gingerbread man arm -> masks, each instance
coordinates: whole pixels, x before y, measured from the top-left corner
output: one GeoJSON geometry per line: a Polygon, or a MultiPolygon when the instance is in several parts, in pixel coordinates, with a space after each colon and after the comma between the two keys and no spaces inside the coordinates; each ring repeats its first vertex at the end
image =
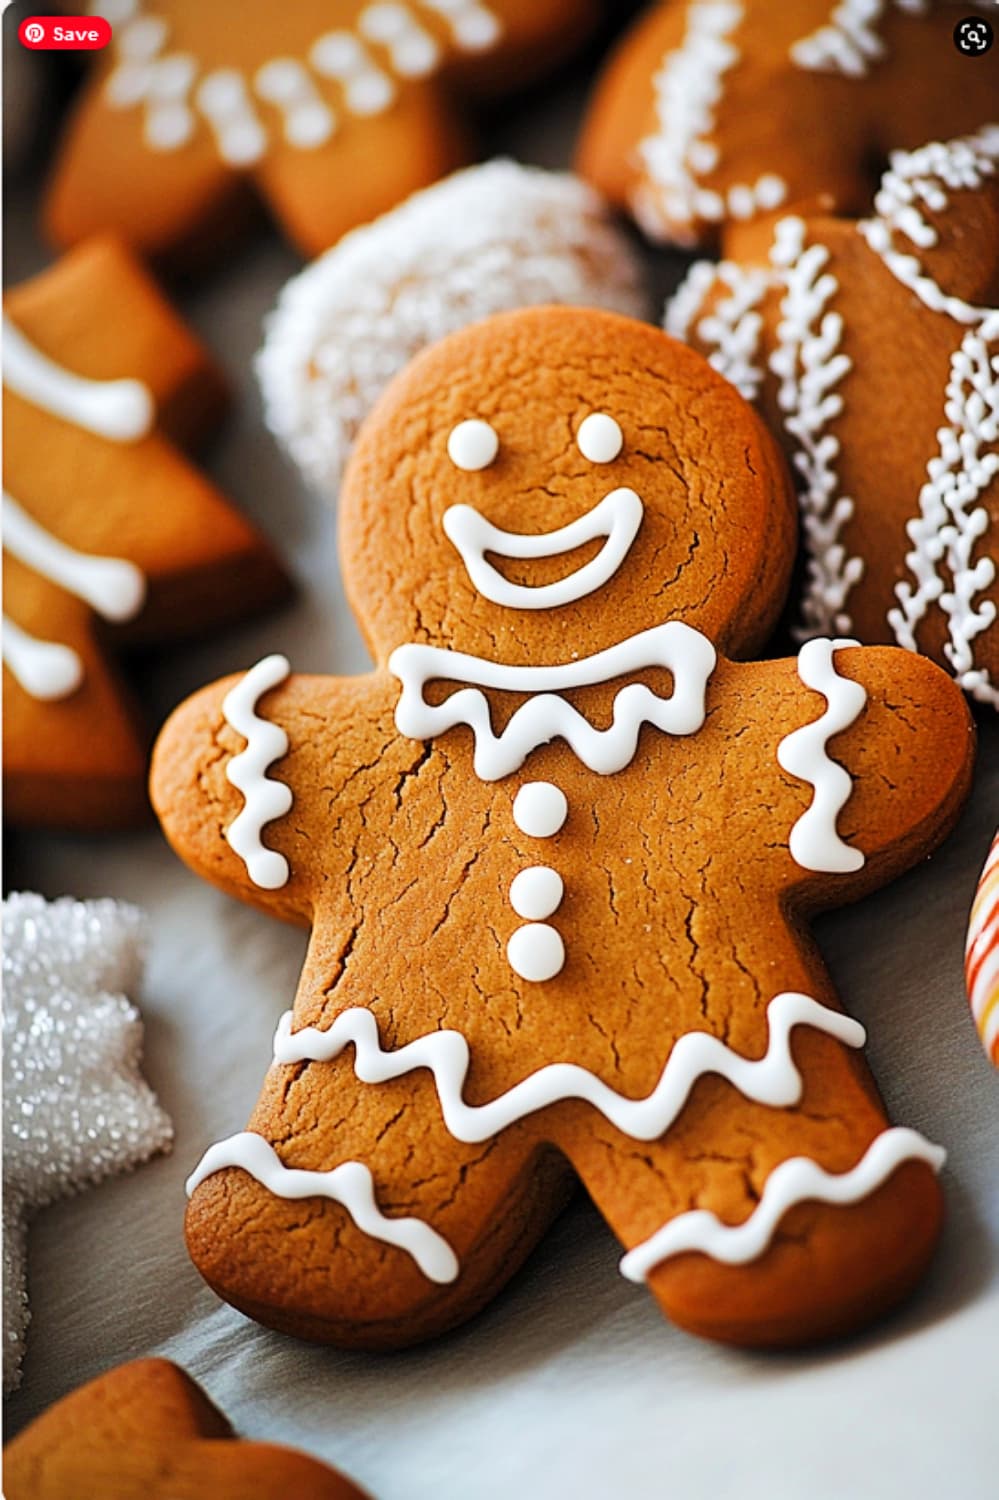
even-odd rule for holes
{"type": "MultiPolygon", "coordinates": [[[[153,754],[150,795],[172,847],[196,872],[235,897],[293,922],[309,925],[320,907],[334,930],[349,930],[351,923],[351,876],[357,864],[370,865],[384,845],[367,826],[366,807],[376,795],[390,800],[425,755],[423,744],[398,736],[393,718],[397,687],[387,675],[350,679],[292,676],[280,667],[255,680],[253,672],[214,683],[183,703],[166,723],[153,754]]],[[[258,674],[267,663],[281,663],[283,658],[269,658],[253,670],[258,674]]]]}

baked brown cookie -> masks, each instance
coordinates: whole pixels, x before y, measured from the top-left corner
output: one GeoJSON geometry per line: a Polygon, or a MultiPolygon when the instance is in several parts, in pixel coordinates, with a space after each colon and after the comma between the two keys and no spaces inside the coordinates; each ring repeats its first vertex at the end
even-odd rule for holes
{"type": "Polygon", "coordinates": [[[802,603],[803,633],[850,634],[867,643],[889,642],[924,652],[950,671],[976,702],[999,707],[999,126],[972,137],[896,155],[875,199],[873,216],[861,222],[787,216],[772,231],[752,227],[728,232],[722,264],[696,264],[667,309],[666,329],[692,343],[750,399],[757,399],[773,430],[780,433],[799,479],[807,565],[802,603]]]}
{"type": "Polygon", "coordinates": [[[185,1371],[165,1359],[147,1358],[118,1366],[63,1398],[4,1447],[4,1493],[8,1500],[210,1500],[287,1500],[364,1500],[363,1492],[348,1479],[313,1458],[289,1448],[237,1440],[229,1422],[185,1371]]]}
{"type": "Polygon", "coordinates": [[[222,378],[206,351],[177,317],[138,262],[118,242],[100,237],[6,296],[4,322],[4,776],[7,819],[13,823],[82,828],[119,827],[146,817],[147,739],[110,655],[110,648],[166,643],[220,627],[279,599],[288,584],[269,544],[180,452],[216,425],[225,401],[222,378]]]}
{"type": "Polygon", "coordinates": [[[652,239],[688,245],[712,243],[721,227],[801,204],[817,212],[863,213],[873,185],[871,177],[893,148],[913,148],[929,138],[973,131],[994,117],[999,84],[999,50],[975,59],[962,56],[953,43],[954,10],[938,0],[713,0],[661,0],[640,20],[610,62],[598,86],[579,145],[578,169],[614,202],[628,209],[652,239]]]}
{"type": "Polygon", "coordinates": [[[51,181],[45,215],[48,231],[59,245],[70,245],[98,230],[114,229],[145,254],[200,250],[232,237],[253,198],[260,197],[291,239],[310,257],[466,161],[470,150],[454,97],[488,95],[523,86],[578,45],[593,20],[596,0],[297,0],[290,7],[254,0],[105,0],[99,8],[114,24],[115,36],[71,122],[51,181]]]}
{"type": "Polygon", "coordinates": [[[389,387],[363,429],[347,473],[340,509],[343,576],[377,668],[356,679],[293,676],[280,656],[193,696],[168,722],[154,754],[151,794],[169,840],[197,872],[231,894],[313,930],[305,973],[248,1130],[210,1148],[191,1178],[186,1238],[198,1269],[221,1295],[254,1318],[304,1337],[374,1347],[407,1343],[453,1325],[484,1304],[523,1261],[579,1176],[624,1246],[624,1274],[647,1281],[668,1318],[700,1334],[741,1344],[791,1344],[857,1326],[908,1293],[926,1265],[940,1224],[939,1151],[911,1129],[891,1129],[860,1053],[864,1030],[842,1012],[806,924],[815,911],[863,896],[930,852],[951,825],[968,787],[974,736],[961,692],[934,664],[905,652],[812,640],[796,660],[748,662],[780,611],[795,544],[793,494],[777,449],[751,408],[701,357],[650,326],[594,310],[546,308],[496,316],[426,350],[389,387]]]}

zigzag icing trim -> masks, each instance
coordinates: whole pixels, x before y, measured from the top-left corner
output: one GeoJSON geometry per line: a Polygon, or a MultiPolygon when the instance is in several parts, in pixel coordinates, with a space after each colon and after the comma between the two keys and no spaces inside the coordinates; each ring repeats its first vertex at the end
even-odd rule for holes
{"type": "MultiPolygon", "coordinates": [[[[828,23],[791,45],[790,57],[797,66],[810,71],[837,72],[853,78],[866,76],[871,65],[884,57],[886,48],[877,28],[884,19],[888,8],[886,0],[843,0],[833,8],[828,23]]],[[[929,8],[928,0],[894,0],[896,8],[912,14],[925,14],[929,8]]]]}
{"type": "Polygon", "coordinates": [[[285,815],[294,803],[290,786],[267,777],[266,772],[271,763],[287,753],[289,742],[284,729],[260,717],[255,710],[259,698],[286,679],[290,672],[290,664],[284,656],[272,655],[257,663],[225,697],[221,708],[225,722],[247,740],[246,748],[229,761],[226,768],[226,779],[241,792],[245,800],[245,806],[225,832],[226,841],[243,862],[253,883],[263,889],[277,889],[286,884],[289,877],[288,862],[282,854],[264,847],[260,838],[264,824],[285,815]]]}
{"type": "Polygon", "coordinates": [[[737,1226],[725,1225],[712,1211],[696,1210],[677,1216],[624,1256],[619,1270],[629,1281],[642,1282],[663,1260],[682,1253],[699,1252],[726,1264],[746,1264],[766,1252],[786,1212],[806,1201],[843,1206],[863,1200],[881,1187],[905,1161],[923,1161],[938,1173],[946,1161],[946,1152],[910,1128],[894,1127],[877,1136],[859,1163],[847,1173],[832,1174],[807,1157],[795,1157],[782,1162],[767,1178],[762,1197],[749,1218],[737,1226]]]}
{"type": "Polygon", "coordinates": [[[344,1206],[357,1227],[369,1236],[408,1252],[428,1280],[441,1284],[453,1282],[459,1274],[459,1261],[447,1241],[426,1223],[414,1217],[392,1218],[383,1215],[377,1205],[371,1171],[361,1162],[348,1161],[327,1172],[286,1167],[268,1141],[253,1132],[241,1132],[210,1147],[187,1181],[186,1190],[189,1197],[206,1178],[224,1169],[241,1168],[275,1196],[293,1200],[321,1196],[344,1206]]]}
{"type": "Polygon", "coordinates": [[[939,453],[927,463],[927,479],[919,493],[919,515],[905,527],[913,545],[905,559],[916,585],[902,580],[894,589],[900,605],[888,612],[888,621],[900,645],[917,651],[916,631],[934,602],[946,617],[949,638],[943,647],[959,684],[978,701],[999,708],[999,689],[986,669],[975,665],[973,643],[976,636],[994,624],[997,610],[992,600],[975,601],[996,579],[996,562],[987,552],[972,556],[991,526],[988,510],[974,502],[992,485],[999,470],[999,312],[994,312],[976,329],[968,330],[952,359],[945,401],[946,424],[938,430],[939,453]],[[944,568],[951,578],[951,588],[946,588],[944,568]]]}
{"type": "Polygon", "coordinates": [[[698,221],[719,222],[728,214],[737,219],[749,219],[760,209],[777,208],[786,196],[786,183],[773,173],[762,174],[754,184],[733,184],[723,193],[703,186],[699,179],[719,166],[719,147],[711,139],[716,107],[724,92],[724,75],[738,63],[740,54],[732,38],[743,18],[744,6],[736,0],[706,0],[688,5],[686,31],[679,49],[667,54],[653,80],[658,130],[638,144],[638,153],[650,181],[634,194],[632,205],[636,217],[650,235],[684,241],[684,228],[698,221]]]}
{"type": "Polygon", "coordinates": [[[858,645],[857,641],[814,639],[802,646],[798,659],[798,675],[803,684],[826,697],[826,711],[816,720],[789,733],[780,743],[776,754],[779,765],[791,775],[812,785],[815,793],[811,804],[793,826],[788,843],[793,860],[807,870],[830,873],[850,873],[863,867],[866,858],[860,850],[850,847],[839,837],[835,823],[852,792],[852,779],[847,771],[828,756],[828,740],[850,726],[862,712],[868,696],[863,685],[838,674],[833,656],[836,649],[858,645]]]}
{"type": "Polygon", "coordinates": [[[665,330],[674,337],[688,342],[692,333],[707,353],[708,362],[752,403],[758,395],[766,373],[759,357],[763,322],[759,309],[774,278],[763,268],[743,267],[727,259],[716,264],[708,261],[695,262],[666,307],[664,321],[665,330]],[[730,295],[719,295],[710,313],[698,319],[706,294],[719,280],[730,295]]]}
{"type": "Polygon", "coordinates": [[[796,991],[777,994],[767,1008],[769,1039],[766,1055],[756,1060],[747,1059],[707,1032],[688,1032],[675,1043],[653,1092],[639,1100],[622,1095],[584,1068],[572,1063],[549,1064],[486,1104],[475,1106],[464,1103],[463,1091],[470,1064],[470,1048],[462,1033],[449,1029],[427,1034],[395,1050],[381,1048],[377,1021],[371,1012],[358,1006],[341,1012],[326,1031],[311,1026],[292,1032],[290,1011],[281,1018],[274,1041],[275,1063],[330,1062],[353,1045],[355,1076],[365,1084],[378,1084],[423,1068],[432,1073],[444,1122],[453,1138],[469,1145],[484,1142],[522,1118],[548,1106],[569,1099],[585,1101],[623,1133],[637,1140],[657,1140],[677,1119],[698,1079],[708,1073],[723,1077],[749,1099],[774,1107],[791,1107],[801,1098],[802,1080],[791,1055],[790,1035],[797,1026],[810,1026],[856,1049],[862,1046],[866,1036],[861,1024],[796,991]]]}
{"type": "Polygon", "coordinates": [[[924,269],[917,255],[898,249],[897,238],[903,236],[918,249],[930,249],[938,243],[938,232],[924,217],[923,208],[939,215],[949,207],[948,191],[978,190],[994,172],[999,153],[999,125],[989,125],[973,136],[944,143],[933,142],[913,152],[894,152],[874,202],[876,217],[858,224],[858,230],[892,273],[933,311],[946,313],[961,324],[974,324],[992,315],[994,309],[979,307],[944,292],[924,269]]]}
{"type": "Polygon", "coordinates": [[[800,218],[790,217],[777,223],[770,260],[785,287],[776,344],[769,366],[779,380],[778,400],[786,428],[798,445],[793,460],[804,481],[800,502],[809,557],[803,605],[803,636],[851,630],[853,624],[845,607],[851,591],[863,575],[864,563],[860,556],[849,556],[840,538],[855,509],[853,498],[840,494],[836,462],[841,444],[827,427],[843,411],[843,398],[836,389],[852,365],[840,348],[844,321],[830,306],[839,289],[835,276],[828,270],[829,250],[819,243],[805,248],[805,224],[800,218]]]}

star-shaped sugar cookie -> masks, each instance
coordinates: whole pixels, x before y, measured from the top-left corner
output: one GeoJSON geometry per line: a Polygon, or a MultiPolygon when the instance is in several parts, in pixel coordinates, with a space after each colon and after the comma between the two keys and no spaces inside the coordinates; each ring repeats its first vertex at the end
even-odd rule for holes
{"type": "Polygon", "coordinates": [[[79,902],[67,897],[52,903],[34,894],[13,894],[3,904],[4,1054],[4,1107],[3,1152],[4,1389],[18,1384],[29,1312],[26,1285],[26,1236],[28,1219],[40,1207],[135,1166],[170,1145],[173,1128],[141,1074],[142,1021],[126,994],[135,992],[141,974],[145,919],[136,908],[110,900],[79,902]]]}
{"type": "Polygon", "coordinates": [[[102,237],[80,247],[49,270],[14,289],[6,299],[4,325],[4,752],[7,819],[16,824],[96,828],[126,826],[145,817],[146,736],[111,658],[110,648],[163,644],[214,629],[280,599],[288,585],[269,543],[183,455],[179,448],[205,436],[217,422],[224,402],[223,382],[208,354],[177,317],[138,262],[116,241],[102,237]]]}

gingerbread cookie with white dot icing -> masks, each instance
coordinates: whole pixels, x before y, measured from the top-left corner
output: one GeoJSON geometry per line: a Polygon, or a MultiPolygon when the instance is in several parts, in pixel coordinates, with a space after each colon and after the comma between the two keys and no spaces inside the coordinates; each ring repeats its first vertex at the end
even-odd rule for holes
{"type": "Polygon", "coordinates": [[[70,124],[49,190],[45,221],[56,243],[69,246],[95,230],[113,229],[146,254],[201,251],[239,227],[254,196],[262,199],[287,235],[311,256],[467,160],[468,142],[455,99],[514,89],[556,62],[582,40],[594,17],[594,0],[300,0],[287,7],[263,0],[103,0],[96,8],[115,26],[112,42],[70,124]]]}
{"type": "Polygon", "coordinates": [[[802,632],[851,634],[868,643],[893,643],[924,652],[949,670],[977,703],[999,707],[999,126],[966,138],[895,154],[868,217],[860,222],[789,215],[770,229],[730,231],[722,264],[697,263],[667,309],[666,328],[699,348],[749,399],[758,399],[774,430],[781,433],[798,478],[807,562],[801,609],[802,632]]]}
{"type": "Polygon", "coordinates": [[[912,148],[936,134],[944,137],[975,130],[993,117],[999,82],[999,51],[974,60],[961,55],[953,44],[954,10],[937,0],[711,0],[660,0],[635,26],[605,70],[590,110],[579,148],[579,169],[614,202],[628,209],[651,239],[685,245],[711,243],[726,225],[768,216],[791,205],[810,204],[815,212],[862,213],[872,187],[871,174],[894,148],[912,148]]]}
{"type": "Polygon", "coordinates": [[[579,1176],[625,1247],[623,1274],[649,1285],[667,1317],[699,1334],[743,1344],[789,1344],[855,1327],[904,1296],[925,1268],[940,1226],[939,1150],[913,1129],[890,1127],[862,1057],[863,1029],[843,1012],[806,924],[815,911],[863,896],[930,852],[952,823],[968,786],[974,739],[963,695],[933,663],[908,653],[815,639],[794,660],[752,661],[781,607],[795,545],[793,494],[777,449],[749,405],[698,355],[650,326],[599,311],[547,308],[495,316],[428,349],[394,381],[363,428],[340,501],[345,584],[377,664],[371,675],[348,679],[294,676],[281,656],[194,695],[168,722],[154,755],[152,795],[168,839],[198,874],[262,910],[313,929],[295,1008],[278,1025],[272,1066],[248,1127],[211,1147],[190,1178],[187,1242],[198,1269],[221,1296],[256,1319],[308,1338],[375,1347],[404,1344],[447,1328],[483,1306],[529,1253],[579,1176]]]}
{"type": "Polygon", "coordinates": [[[182,454],[216,426],[225,404],[224,384],[216,366],[129,252],[114,240],[98,237],[6,296],[4,318],[4,628],[3,632],[4,782],[7,820],[15,824],[99,829],[129,825],[149,816],[145,789],[148,738],[113,659],[120,650],[174,641],[213,630],[274,602],[288,591],[285,576],[268,542],[182,454]]]}

